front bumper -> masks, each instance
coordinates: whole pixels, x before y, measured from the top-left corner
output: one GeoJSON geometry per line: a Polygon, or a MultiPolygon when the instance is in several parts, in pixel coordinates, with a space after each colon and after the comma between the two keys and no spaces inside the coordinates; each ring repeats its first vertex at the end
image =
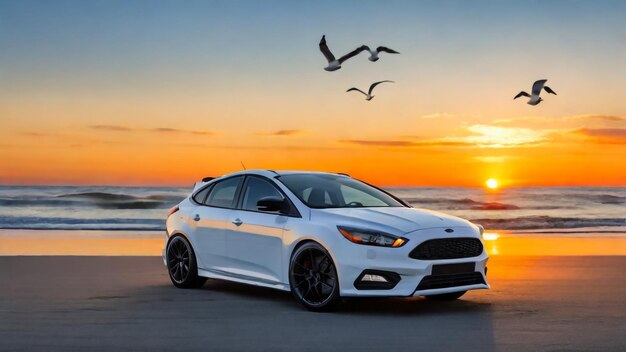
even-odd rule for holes
{"type": "Polygon", "coordinates": [[[436,229],[419,230],[406,235],[409,240],[407,244],[399,248],[392,248],[378,247],[355,244],[346,240],[335,247],[334,255],[340,283],[340,296],[411,296],[430,295],[489,288],[486,278],[486,264],[488,260],[488,256],[484,249],[480,255],[468,258],[437,260],[418,260],[409,257],[409,253],[422,242],[431,239],[443,238],[464,237],[481,238],[473,229],[469,228],[456,228],[453,234],[447,233],[444,228],[436,229]],[[461,263],[473,263],[475,276],[482,277],[479,284],[475,281],[467,285],[457,285],[464,280],[452,281],[455,286],[427,289],[417,289],[424,278],[433,275],[433,266],[443,264],[459,264],[461,263]],[[369,269],[396,273],[400,276],[400,280],[393,288],[380,290],[370,289],[364,290],[355,288],[355,282],[365,270],[369,269]]]}

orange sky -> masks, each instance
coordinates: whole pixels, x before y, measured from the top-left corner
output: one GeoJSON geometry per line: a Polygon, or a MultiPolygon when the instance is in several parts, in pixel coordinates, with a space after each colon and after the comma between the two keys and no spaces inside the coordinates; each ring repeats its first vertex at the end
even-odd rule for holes
{"type": "Polygon", "coordinates": [[[204,176],[219,175],[241,169],[241,161],[249,168],[321,170],[343,172],[380,185],[482,186],[487,178],[497,178],[503,186],[540,185],[626,185],[626,100],[624,94],[626,53],[623,5],[618,3],[554,2],[539,9],[520,7],[518,3],[478,2],[470,4],[459,2],[449,6],[437,2],[388,5],[372,3],[356,8],[342,3],[330,13],[323,5],[299,4],[271,8],[251,3],[190,4],[171,8],[115,4],[75,3],[70,10],[46,4],[33,8],[19,2],[0,5],[6,21],[0,21],[2,54],[0,63],[0,184],[189,185],[204,176]],[[402,52],[371,63],[364,54],[350,60],[337,72],[324,72],[325,61],[317,46],[324,32],[331,50],[343,52],[363,43],[384,44],[402,52]],[[529,90],[533,81],[544,77],[557,93],[535,107],[511,98],[521,90],[529,90]],[[384,79],[397,81],[376,87],[376,98],[368,102],[358,93],[344,93],[350,87],[366,88],[371,82],[384,79]]]}
{"type": "Polygon", "coordinates": [[[470,124],[453,115],[442,115],[435,117],[417,117],[415,125],[458,126],[437,134],[438,127],[434,126],[430,136],[419,136],[419,128],[407,128],[404,135],[387,131],[360,133],[366,126],[327,131],[313,126],[302,130],[267,130],[242,126],[239,133],[216,129],[183,129],[157,124],[140,127],[124,125],[89,125],[70,128],[50,128],[33,129],[25,126],[13,133],[2,132],[3,146],[0,152],[0,182],[7,184],[72,184],[187,185],[206,175],[219,175],[241,169],[240,161],[250,168],[326,170],[349,173],[356,177],[383,185],[444,185],[479,186],[489,177],[497,178],[503,186],[534,185],[626,185],[626,144],[618,129],[605,126],[626,121],[621,116],[581,116],[554,118],[547,123],[542,119],[523,118],[511,121],[493,121],[489,124],[470,124]],[[595,128],[576,128],[581,121],[595,128]],[[519,123],[527,127],[516,127],[519,123]]]}

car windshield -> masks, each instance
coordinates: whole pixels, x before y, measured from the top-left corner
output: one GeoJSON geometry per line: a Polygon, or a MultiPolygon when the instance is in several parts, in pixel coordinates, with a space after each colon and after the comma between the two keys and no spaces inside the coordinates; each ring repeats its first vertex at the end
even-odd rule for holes
{"type": "Polygon", "coordinates": [[[362,207],[403,207],[404,205],[393,197],[383,191],[364,183],[342,175],[322,174],[293,174],[279,176],[278,179],[303,202],[308,206],[312,208],[339,208],[362,207]]]}

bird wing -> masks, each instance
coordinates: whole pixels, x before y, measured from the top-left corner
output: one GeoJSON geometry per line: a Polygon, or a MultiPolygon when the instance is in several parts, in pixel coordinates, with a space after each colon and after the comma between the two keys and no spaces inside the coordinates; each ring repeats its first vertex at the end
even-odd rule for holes
{"type": "Polygon", "coordinates": [[[376,50],[378,52],[385,52],[394,54],[398,54],[400,53],[394,50],[383,46],[379,46],[376,50]]]}
{"type": "Polygon", "coordinates": [[[363,45],[362,45],[351,52],[339,58],[338,62],[342,63],[348,59],[357,55],[362,52],[362,51],[367,49],[367,46],[363,45]]]}
{"type": "Polygon", "coordinates": [[[367,96],[367,94],[359,89],[354,87],[349,89],[345,92],[356,91],[357,91],[367,96]]]}
{"type": "Polygon", "coordinates": [[[329,63],[336,60],[335,59],[335,58],[331,51],[329,49],[326,43],[325,36],[324,34],[319,44],[320,51],[321,51],[329,63]]]}
{"type": "Polygon", "coordinates": [[[516,99],[523,96],[528,97],[530,97],[530,95],[524,91],[522,91],[516,95],[513,99],[516,99]]]}
{"type": "Polygon", "coordinates": [[[539,95],[544,85],[547,81],[546,79],[541,79],[543,80],[538,80],[535,82],[534,83],[532,87],[532,95],[539,95]]]}
{"type": "Polygon", "coordinates": [[[373,83],[370,87],[368,92],[370,96],[371,95],[374,88],[378,85],[382,83],[388,82],[392,83],[396,83],[394,81],[386,80],[382,81],[381,81],[373,83]]]}
{"type": "Polygon", "coordinates": [[[543,87],[544,89],[547,93],[557,95],[557,93],[553,91],[550,87],[546,86],[543,87]]]}

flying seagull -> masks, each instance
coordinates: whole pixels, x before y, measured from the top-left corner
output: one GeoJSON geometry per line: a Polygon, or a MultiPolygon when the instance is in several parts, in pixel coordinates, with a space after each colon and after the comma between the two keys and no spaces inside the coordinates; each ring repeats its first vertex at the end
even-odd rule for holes
{"type": "Polygon", "coordinates": [[[357,88],[354,87],[347,90],[346,92],[355,91],[357,91],[365,95],[366,96],[366,100],[369,101],[374,98],[374,95],[372,95],[372,92],[375,87],[380,84],[386,82],[394,83],[394,81],[386,80],[377,82],[371,84],[369,88],[368,93],[366,93],[357,88]]]}
{"type": "Polygon", "coordinates": [[[539,96],[543,88],[547,93],[557,95],[551,88],[544,84],[548,81],[545,79],[541,79],[543,80],[538,80],[533,84],[532,89],[532,95],[530,95],[524,91],[522,91],[513,98],[516,99],[523,96],[528,97],[531,99],[526,103],[532,105],[536,105],[540,103],[543,99],[539,96]]]}
{"type": "Polygon", "coordinates": [[[377,61],[379,58],[379,53],[384,52],[394,54],[398,54],[400,53],[392,49],[382,46],[377,47],[376,50],[372,50],[367,46],[363,45],[361,48],[368,51],[370,53],[370,57],[368,59],[373,62],[377,61]]]}
{"type": "Polygon", "coordinates": [[[341,64],[348,59],[357,55],[365,49],[364,45],[347,54],[337,59],[335,57],[330,50],[326,43],[325,36],[324,34],[319,44],[320,50],[328,61],[328,66],[324,68],[327,71],[335,71],[341,68],[341,64]]]}

